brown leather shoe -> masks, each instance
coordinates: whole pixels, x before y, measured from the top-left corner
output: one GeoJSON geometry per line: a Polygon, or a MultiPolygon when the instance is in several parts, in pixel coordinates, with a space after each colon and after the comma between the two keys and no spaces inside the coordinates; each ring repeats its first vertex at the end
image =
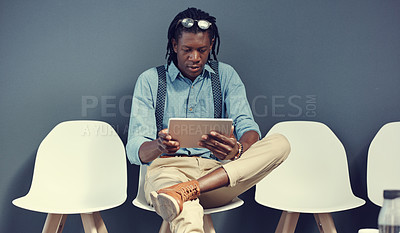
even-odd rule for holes
{"type": "Polygon", "coordinates": [[[161,189],[156,192],[151,192],[151,197],[153,205],[156,211],[164,220],[169,222],[176,218],[179,215],[183,208],[183,203],[187,201],[196,199],[200,195],[200,191],[199,184],[197,180],[192,180],[190,181],[181,183],[168,187],[161,189]]]}

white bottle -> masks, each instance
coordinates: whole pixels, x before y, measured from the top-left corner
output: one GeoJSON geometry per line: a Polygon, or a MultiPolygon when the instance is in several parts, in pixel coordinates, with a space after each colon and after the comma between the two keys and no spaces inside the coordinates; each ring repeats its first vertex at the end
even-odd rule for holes
{"type": "Polygon", "coordinates": [[[379,213],[378,220],[379,229],[379,233],[400,233],[400,190],[384,190],[384,200],[383,205],[379,213]]]}

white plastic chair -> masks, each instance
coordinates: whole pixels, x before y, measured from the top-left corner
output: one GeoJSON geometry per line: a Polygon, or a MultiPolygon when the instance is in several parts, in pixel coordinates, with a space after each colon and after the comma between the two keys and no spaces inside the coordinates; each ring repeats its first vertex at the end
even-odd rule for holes
{"type": "Polygon", "coordinates": [[[18,207],[33,211],[48,213],[42,233],[49,233],[62,232],[66,218],[68,214],[81,214],[83,225],[86,233],[105,233],[107,230],[99,212],[100,211],[116,207],[124,203],[127,197],[127,169],[124,145],[114,129],[108,123],[97,121],[67,121],[59,124],[51,130],[41,143],[37,151],[32,182],[28,194],[11,202],[18,207]]]}
{"type": "Polygon", "coordinates": [[[363,205],[365,201],[355,196],[352,191],[350,184],[346,154],[345,150],[342,144],[332,131],[323,123],[307,121],[289,121],[279,123],[273,126],[267,135],[275,133],[281,133],[287,137],[291,145],[291,152],[287,160],[284,162],[256,185],[255,199],[259,204],[276,209],[282,210],[283,212],[275,232],[294,233],[300,213],[313,213],[320,232],[329,233],[337,232],[332,217],[330,213],[355,208],[363,205]]]}
{"type": "Polygon", "coordinates": [[[367,189],[368,197],[375,205],[382,206],[383,202],[383,190],[388,189],[400,189],[400,171],[399,167],[400,161],[400,122],[392,122],[384,125],[377,133],[370,145],[368,153],[367,166],[367,189]]]}
{"type": "MultiPolygon", "coordinates": [[[[244,201],[236,197],[228,204],[224,206],[214,208],[204,209],[204,227],[205,233],[215,233],[215,229],[212,221],[211,214],[229,210],[236,208],[244,204],[244,201]]],[[[139,208],[146,210],[155,212],[154,208],[148,204],[145,198],[144,187],[145,177],[147,170],[147,166],[143,165],[145,166],[140,166],[139,178],[137,196],[133,201],[133,205],[139,208]]],[[[169,226],[169,222],[163,221],[159,231],[159,233],[169,233],[170,231],[169,226]]]]}

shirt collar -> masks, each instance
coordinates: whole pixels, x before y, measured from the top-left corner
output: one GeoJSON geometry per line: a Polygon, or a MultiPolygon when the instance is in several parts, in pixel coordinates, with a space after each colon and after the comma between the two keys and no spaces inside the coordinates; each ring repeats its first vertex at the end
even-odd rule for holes
{"type": "MultiPolygon", "coordinates": [[[[179,69],[178,69],[174,63],[175,62],[171,62],[170,65],[167,65],[167,69],[170,79],[171,82],[173,82],[181,73],[179,69]]],[[[204,66],[204,69],[201,75],[202,76],[206,75],[205,74],[205,72],[211,73],[215,73],[213,69],[210,67],[208,63],[204,66]]],[[[210,76],[209,74],[208,76],[210,76]]]]}

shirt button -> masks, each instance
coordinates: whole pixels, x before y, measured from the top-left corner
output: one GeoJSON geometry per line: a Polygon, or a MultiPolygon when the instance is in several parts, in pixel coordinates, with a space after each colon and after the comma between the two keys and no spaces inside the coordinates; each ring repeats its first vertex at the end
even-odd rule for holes
{"type": "Polygon", "coordinates": [[[189,111],[192,111],[194,109],[190,108],[189,107],[189,111]]]}

